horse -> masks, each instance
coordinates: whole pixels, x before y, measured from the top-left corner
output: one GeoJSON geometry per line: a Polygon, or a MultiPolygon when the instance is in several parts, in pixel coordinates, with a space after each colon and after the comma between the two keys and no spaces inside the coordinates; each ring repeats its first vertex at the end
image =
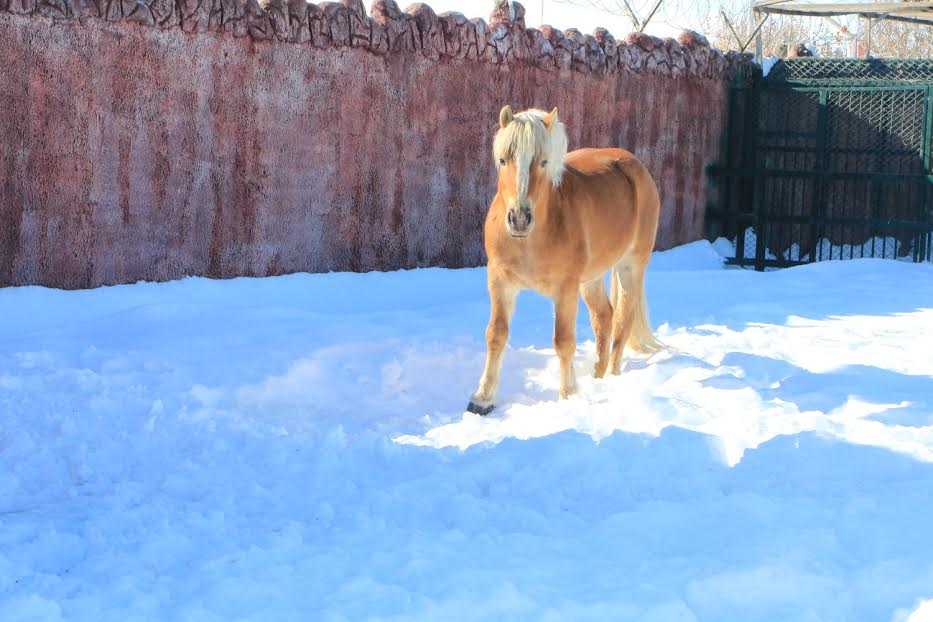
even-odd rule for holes
{"type": "Polygon", "coordinates": [[[660,205],[656,184],[644,165],[631,152],[613,148],[584,148],[567,153],[568,137],[555,107],[550,113],[533,108],[514,115],[509,105],[502,107],[492,149],[498,173],[497,191],[485,218],[484,239],[488,260],[487,273],[491,310],[486,332],[487,350],[484,370],[466,410],[482,416],[492,412],[498,388],[501,365],[517,294],[524,289],[534,290],[553,300],[555,307],[554,345],[560,364],[560,399],[576,393],[576,381],[572,363],[576,347],[575,331],[579,291],[587,307],[596,342],[595,378],[602,378],[608,369],[619,375],[624,347],[647,353],[662,348],[649,326],[644,285],[646,268],[655,244],[660,205]],[[605,275],[611,271],[610,296],[606,294],[605,275]]]}

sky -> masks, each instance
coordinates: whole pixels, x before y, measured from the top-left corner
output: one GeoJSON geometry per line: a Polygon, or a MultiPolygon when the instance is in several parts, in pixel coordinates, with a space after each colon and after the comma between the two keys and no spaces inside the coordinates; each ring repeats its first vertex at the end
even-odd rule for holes
{"type": "MultiPolygon", "coordinates": [[[[530,27],[537,27],[543,23],[565,30],[572,27],[588,34],[598,27],[607,28],[618,40],[633,30],[631,21],[623,16],[609,14],[590,7],[551,0],[528,0],[522,3],[526,10],[526,24],[530,27]]],[[[449,11],[457,11],[469,17],[482,17],[487,20],[493,4],[493,0],[426,0],[428,4],[438,13],[449,11]]],[[[661,37],[675,37],[682,31],[682,27],[674,27],[655,16],[644,31],[650,34],[661,37]]],[[[647,16],[648,10],[639,11],[639,17],[647,16]]],[[[644,3],[633,3],[638,6],[644,3]]]]}

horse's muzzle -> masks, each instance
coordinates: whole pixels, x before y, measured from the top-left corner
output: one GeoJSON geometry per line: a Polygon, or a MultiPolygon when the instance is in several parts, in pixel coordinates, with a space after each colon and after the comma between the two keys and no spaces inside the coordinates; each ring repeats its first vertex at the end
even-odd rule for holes
{"type": "Polygon", "coordinates": [[[507,228],[509,233],[514,237],[525,237],[530,234],[533,226],[533,216],[530,209],[524,206],[516,209],[509,209],[507,213],[507,228]]]}

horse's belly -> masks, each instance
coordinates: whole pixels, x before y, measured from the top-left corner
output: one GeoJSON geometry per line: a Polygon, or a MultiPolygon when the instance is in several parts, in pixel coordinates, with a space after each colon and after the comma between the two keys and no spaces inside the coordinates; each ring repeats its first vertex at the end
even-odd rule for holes
{"type": "Polygon", "coordinates": [[[517,284],[521,289],[527,289],[535,291],[547,297],[553,298],[557,296],[559,283],[554,277],[554,272],[540,265],[529,264],[513,266],[508,269],[510,280],[517,284]]]}
{"type": "Polygon", "coordinates": [[[605,249],[601,252],[592,254],[581,277],[581,282],[587,282],[602,276],[611,270],[625,255],[628,247],[620,245],[605,249]]]}
{"type": "Polygon", "coordinates": [[[581,278],[584,282],[592,280],[601,276],[612,269],[625,255],[631,252],[633,240],[633,234],[630,218],[626,218],[624,210],[619,210],[622,214],[610,214],[601,219],[600,226],[594,228],[588,244],[588,259],[581,278]]]}
{"type": "Polygon", "coordinates": [[[556,297],[561,287],[565,285],[567,276],[576,272],[567,269],[570,264],[579,266],[584,262],[583,271],[574,275],[581,283],[600,278],[610,271],[622,257],[624,249],[619,247],[592,253],[587,257],[585,252],[581,250],[568,254],[557,253],[517,254],[511,256],[500,264],[505,267],[510,279],[523,289],[529,289],[551,298],[556,297]]]}

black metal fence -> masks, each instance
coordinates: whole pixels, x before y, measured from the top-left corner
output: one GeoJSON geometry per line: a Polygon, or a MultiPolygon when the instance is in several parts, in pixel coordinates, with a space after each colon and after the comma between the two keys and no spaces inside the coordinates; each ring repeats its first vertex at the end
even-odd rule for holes
{"type": "Polygon", "coordinates": [[[736,256],[729,262],[762,270],[823,260],[865,257],[906,257],[919,262],[933,258],[933,162],[931,158],[931,134],[933,130],[933,60],[850,60],[805,58],[778,61],[765,78],[755,66],[736,78],[730,89],[729,110],[722,161],[710,171],[715,194],[706,216],[710,237],[723,236],[736,240],[736,256]]]}

